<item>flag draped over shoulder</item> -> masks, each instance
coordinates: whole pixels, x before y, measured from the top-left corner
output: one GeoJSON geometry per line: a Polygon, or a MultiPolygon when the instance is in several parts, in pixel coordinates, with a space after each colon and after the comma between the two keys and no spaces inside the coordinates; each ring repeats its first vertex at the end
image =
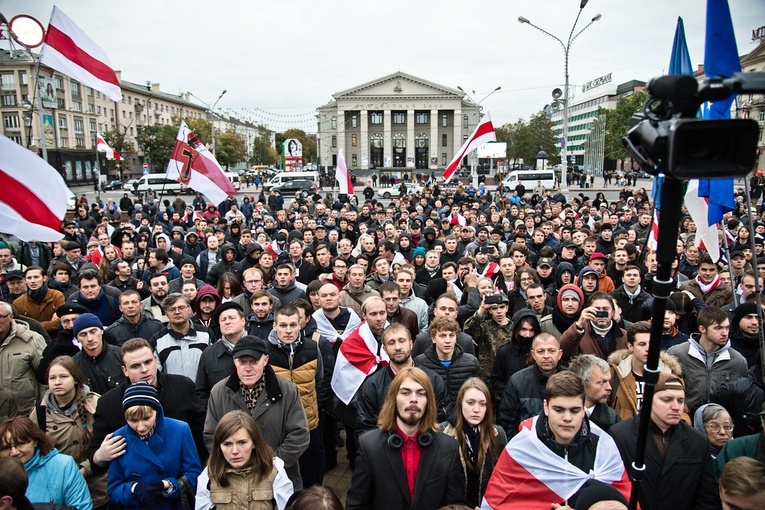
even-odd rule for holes
{"type": "Polygon", "coordinates": [[[351,177],[344,158],[342,149],[340,149],[338,155],[336,171],[336,179],[339,184],[339,189],[341,193],[353,195],[354,193],[351,177]]]}
{"type": "Polygon", "coordinates": [[[97,151],[106,153],[106,159],[121,161],[123,159],[120,154],[120,153],[111,148],[105,141],[100,133],[97,132],[96,138],[97,142],[97,151]]]}
{"type": "Polygon", "coordinates": [[[473,150],[486,143],[496,141],[496,135],[488,111],[486,115],[476,127],[472,134],[466,141],[446,168],[443,175],[445,182],[449,181],[464,157],[473,150]]]}
{"type": "Polygon", "coordinates": [[[378,344],[366,321],[362,322],[358,329],[349,335],[341,344],[338,352],[331,382],[332,389],[342,402],[348,405],[368,375],[375,371],[380,364],[387,365],[389,358],[384,350],[380,349],[380,356],[376,355],[378,344]]]}
{"type": "Polygon", "coordinates": [[[63,238],[60,228],[67,209],[67,200],[71,193],[60,174],[49,164],[32,152],[4,136],[0,135],[0,223],[3,231],[15,235],[23,241],[55,242],[63,238]]]}
{"type": "Polygon", "coordinates": [[[205,195],[215,204],[222,202],[229,196],[234,196],[236,191],[233,185],[225,175],[215,158],[199,140],[182,120],[174,147],[167,169],[166,175],[168,179],[175,180],[205,195]]]}
{"type": "MultiPolygon", "coordinates": [[[[703,241],[707,250],[715,261],[719,260],[719,243],[717,239],[717,224],[722,220],[725,213],[735,208],[733,192],[733,179],[714,179],[710,180],[690,180],[685,198],[686,204],[699,232],[696,242],[698,246],[703,241]],[[714,243],[712,239],[712,229],[714,233],[714,243]]],[[[706,36],[704,69],[707,77],[731,77],[733,73],[741,71],[740,62],[729,7],[727,0],[707,0],[706,36]]],[[[704,104],[701,109],[702,117],[708,119],[721,119],[730,117],[730,110],[735,94],[728,98],[704,104]]]]}
{"type": "Polygon", "coordinates": [[[83,84],[101,92],[114,101],[122,101],[121,85],[110,63],[106,52],[99,46],[65,14],[54,6],[39,57],[41,63],[73,78],[83,84]]]}
{"type": "Polygon", "coordinates": [[[597,449],[594,466],[590,473],[586,473],[553,452],[538,437],[535,429],[539,416],[525,421],[521,426],[521,430],[507,445],[500,456],[488,484],[481,508],[483,510],[549,510],[552,503],[561,503],[566,501],[577,492],[586,481],[593,479],[610,484],[629,500],[631,485],[617,447],[612,438],[598,427],[590,422],[591,433],[598,436],[597,449]]]}

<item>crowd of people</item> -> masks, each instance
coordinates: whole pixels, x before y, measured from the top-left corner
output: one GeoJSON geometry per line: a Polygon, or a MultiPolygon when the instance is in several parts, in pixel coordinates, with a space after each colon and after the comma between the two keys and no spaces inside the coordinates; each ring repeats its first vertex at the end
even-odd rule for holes
{"type": "Polygon", "coordinates": [[[291,198],[274,193],[209,205],[199,194],[190,207],[180,195],[161,203],[152,196],[90,204],[82,197],[72,220],[63,222],[61,242],[25,242],[3,235],[0,248],[0,508],[30,508],[30,504],[51,503],[74,508],[342,509],[340,497],[322,483],[344,449],[353,475],[344,501],[347,509],[403,508],[534,509],[626,508],[632,486],[629,473],[635,459],[640,412],[646,392],[646,364],[652,321],[662,321],[660,372],[653,394],[644,471],[637,495],[642,510],[758,508],[765,497],[765,396],[761,360],[764,210],[737,191],[736,210],[726,215],[720,234],[723,257],[717,262],[695,245],[696,226],[688,215],[681,222],[665,317],[651,316],[656,256],[647,246],[653,212],[646,191],[624,186],[615,201],[535,187],[481,192],[435,183],[390,201],[302,192],[291,198]]]}

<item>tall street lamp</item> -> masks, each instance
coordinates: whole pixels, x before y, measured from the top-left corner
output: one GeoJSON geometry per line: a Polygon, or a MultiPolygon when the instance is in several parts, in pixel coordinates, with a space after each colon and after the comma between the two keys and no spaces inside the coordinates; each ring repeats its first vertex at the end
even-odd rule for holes
{"type": "Polygon", "coordinates": [[[563,98],[563,124],[561,158],[561,182],[560,184],[564,191],[568,191],[567,176],[567,168],[568,164],[567,157],[568,112],[569,104],[569,55],[572,43],[580,35],[595,22],[601,19],[601,14],[595,15],[587,25],[574,35],[577,24],[583,9],[587,4],[589,0],[580,0],[580,7],[566,43],[551,33],[533,24],[526,18],[521,16],[517,20],[522,24],[527,24],[557,41],[564,50],[564,64],[565,78],[563,98]]]}
{"type": "MultiPolygon", "coordinates": [[[[468,94],[462,87],[458,85],[457,89],[464,93],[477,110],[477,115],[476,126],[481,122],[482,102],[502,88],[498,86],[486,95],[479,101],[476,100],[476,91],[472,89],[472,95],[468,94]]],[[[477,153],[473,154],[471,162],[471,174],[474,188],[478,186],[478,175],[476,171],[477,159],[477,153]]]]}
{"type": "Polygon", "coordinates": [[[213,155],[215,155],[216,138],[215,135],[215,120],[216,116],[215,112],[215,108],[222,97],[226,94],[227,90],[224,89],[213,104],[211,108],[210,105],[194,94],[188,90],[188,94],[193,97],[200,101],[203,105],[207,107],[211,117],[211,150],[213,155]]]}

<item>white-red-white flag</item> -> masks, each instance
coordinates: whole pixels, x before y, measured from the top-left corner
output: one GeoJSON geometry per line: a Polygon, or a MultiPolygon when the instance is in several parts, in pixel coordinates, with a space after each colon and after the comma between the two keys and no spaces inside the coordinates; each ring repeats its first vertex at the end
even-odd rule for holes
{"type": "Polygon", "coordinates": [[[115,160],[120,161],[123,159],[120,154],[120,153],[113,149],[106,143],[101,134],[97,131],[97,151],[106,153],[106,158],[110,160],[115,160]]]}
{"type": "Polygon", "coordinates": [[[466,141],[446,168],[443,175],[445,182],[449,182],[454,173],[464,157],[473,150],[489,142],[496,141],[496,135],[488,112],[477,126],[471,135],[466,141]]]}
{"type": "Polygon", "coordinates": [[[0,200],[0,229],[4,232],[12,234],[24,241],[54,242],[63,238],[60,228],[67,209],[67,200],[71,193],[60,174],[45,161],[32,152],[4,136],[0,135],[0,200]]]}
{"type": "Polygon", "coordinates": [[[227,197],[236,195],[236,191],[233,185],[225,175],[215,158],[199,140],[182,120],[166,174],[167,178],[180,182],[205,195],[215,204],[223,202],[227,197]]]}
{"type": "Polygon", "coordinates": [[[376,353],[377,349],[377,342],[367,323],[363,321],[358,329],[350,334],[341,344],[338,352],[331,382],[331,387],[340,400],[348,405],[368,375],[375,371],[380,364],[387,365],[390,359],[383,349],[379,357],[376,353]]]}
{"type": "Polygon", "coordinates": [[[716,223],[710,224],[708,217],[709,209],[708,198],[699,195],[699,180],[697,179],[689,179],[687,190],[685,196],[685,203],[688,211],[691,217],[696,224],[697,230],[695,238],[695,245],[707,250],[713,261],[717,262],[720,258],[720,243],[718,235],[718,228],[716,223]]]}
{"type": "Polygon", "coordinates": [[[354,193],[351,177],[344,158],[342,149],[339,150],[336,171],[336,178],[339,183],[339,189],[341,193],[353,195],[354,193]]]}
{"type": "Polygon", "coordinates": [[[85,85],[102,92],[113,101],[121,101],[122,97],[120,83],[110,63],[106,52],[99,46],[66,15],[54,5],[39,58],[41,63],[63,73],[85,85]]]}

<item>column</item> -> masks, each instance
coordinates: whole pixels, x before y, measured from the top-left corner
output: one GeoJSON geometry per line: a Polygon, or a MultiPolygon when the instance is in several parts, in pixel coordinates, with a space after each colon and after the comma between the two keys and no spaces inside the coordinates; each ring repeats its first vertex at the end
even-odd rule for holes
{"type": "Polygon", "coordinates": [[[462,146],[463,122],[463,113],[461,109],[454,109],[454,124],[452,140],[451,144],[446,147],[449,161],[455,155],[458,149],[462,146]]]}
{"type": "Polygon", "coordinates": [[[360,111],[360,133],[357,142],[358,143],[357,152],[359,156],[358,164],[360,169],[369,169],[369,146],[368,123],[368,110],[364,109],[360,111]],[[366,165],[364,162],[364,158],[366,158],[366,165]]]}
{"type": "Polygon", "coordinates": [[[435,109],[430,111],[430,120],[429,151],[428,168],[434,168],[438,163],[439,151],[441,148],[440,140],[438,135],[440,122],[439,114],[439,110],[435,109]],[[432,165],[432,158],[436,158],[436,165],[432,165]]]}
{"type": "Polygon", "coordinates": [[[414,154],[415,142],[415,131],[416,127],[415,122],[415,111],[411,109],[407,109],[407,119],[406,158],[407,168],[410,172],[413,169],[408,167],[408,162],[410,158],[414,159],[415,153],[414,154]]]}
{"type": "Polygon", "coordinates": [[[392,115],[390,109],[384,110],[383,123],[383,166],[388,167],[392,166],[392,115]]]}
{"type": "Polygon", "coordinates": [[[343,148],[344,156],[348,157],[348,151],[346,146],[345,121],[345,111],[338,110],[337,115],[337,129],[336,133],[337,139],[337,147],[333,149],[331,147],[331,152],[335,154],[339,154],[339,150],[343,148]]]}

